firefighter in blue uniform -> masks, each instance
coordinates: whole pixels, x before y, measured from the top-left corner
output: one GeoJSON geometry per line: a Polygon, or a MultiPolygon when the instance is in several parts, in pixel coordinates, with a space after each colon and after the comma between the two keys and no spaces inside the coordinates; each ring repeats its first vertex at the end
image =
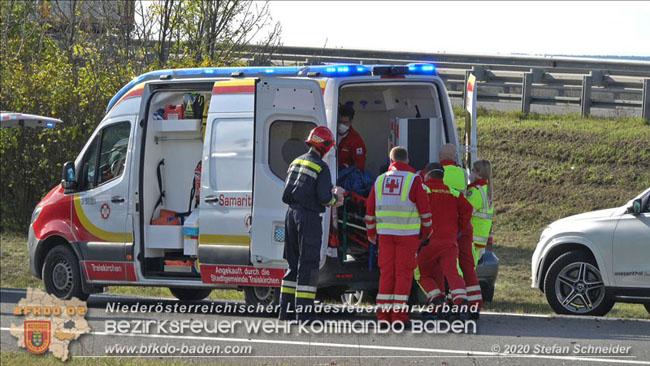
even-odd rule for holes
{"type": "Polygon", "coordinates": [[[335,144],[334,136],[327,127],[320,126],[313,129],[305,142],[310,148],[307,153],[296,158],[289,167],[282,199],[284,203],[289,205],[285,219],[285,237],[284,258],[288,261],[289,267],[286,271],[282,283],[280,301],[281,308],[279,320],[289,320],[310,321],[316,318],[313,309],[317,289],[322,233],[321,215],[328,206],[340,206],[343,202],[343,189],[332,185],[330,172],[327,165],[322,159],[335,144]]]}

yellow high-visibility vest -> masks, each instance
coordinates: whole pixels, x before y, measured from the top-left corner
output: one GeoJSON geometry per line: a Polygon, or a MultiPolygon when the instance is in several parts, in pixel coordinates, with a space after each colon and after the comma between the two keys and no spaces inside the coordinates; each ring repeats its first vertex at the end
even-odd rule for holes
{"type": "Polygon", "coordinates": [[[485,246],[489,238],[492,223],[493,213],[493,206],[489,201],[487,195],[487,185],[480,185],[475,187],[470,187],[467,195],[467,199],[474,208],[471,220],[474,234],[473,241],[476,245],[485,246]]]}
{"type": "Polygon", "coordinates": [[[420,233],[421,219],[416,204],[410,200],[409,195],[416,174],[404,171],[392,170],[379,176],[375,183],[376,221],[377,233],[385,235],[396,235],[401,236],[412,235],[416,235],[420,233]]]}

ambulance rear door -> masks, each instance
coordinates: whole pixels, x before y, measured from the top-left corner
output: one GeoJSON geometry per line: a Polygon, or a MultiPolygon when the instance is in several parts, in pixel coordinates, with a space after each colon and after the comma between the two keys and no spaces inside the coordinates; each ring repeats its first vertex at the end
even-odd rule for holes
{"type": "Polygon", "coordinates": [[[394,124],[394,146],[402,146],[408,149],[410,164],[415,170],[424,169],[429,162],[439,161],[439,153],[440,149],[446,142],[443,125],[443,119],[439,116],[428,118],[396,118],[394,124]]]}
{"type": "MultiPolygon", "coordinates": [[[[252,219],[250,232],[251,238],[251,262],[255,265],[262,265],[266,267],[285,267],[287,262],[283,259],[283,253],[285,233],[284,220],[288,206],[281,201],[283,189],[289,165],[295,158],[307,152],[308,148],[304,142],[312,128],[326,125],[326,114],[320,85],[316,80],[292,78],[262,78],[257,81],[255,89],[254,144],[253,161],[253,186],[252,219]]],[[[329,213],[323,214],[323,228],[329,228],[329,213]]],[[[323,229],[323,244],[328,231],[323,229]]],[[[332,160],[330,168],[334,165],[332,160]]]]}

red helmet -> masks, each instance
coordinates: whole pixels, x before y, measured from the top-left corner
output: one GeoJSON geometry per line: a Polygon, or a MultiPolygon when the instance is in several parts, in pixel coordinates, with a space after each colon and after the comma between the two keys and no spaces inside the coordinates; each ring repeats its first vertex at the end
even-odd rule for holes
{"type": "Polygon", "coordinates": [[[309,145],[313,147],[323,156],[334,146],[335,142],[334,136],[328,128],[324,126],[320,126],[311,130],[310,134],[305,142],[309,145]]]}

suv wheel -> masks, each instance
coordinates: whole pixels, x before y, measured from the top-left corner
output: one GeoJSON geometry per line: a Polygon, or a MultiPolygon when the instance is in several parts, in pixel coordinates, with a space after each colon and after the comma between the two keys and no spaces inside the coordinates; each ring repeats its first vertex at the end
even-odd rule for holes
{"type": "Polygon", "coordinates": [[[90,295],[82,291],[81,277],[78,260],[72,249],[65,245],[58,245],[49,251],[45,258],[42,273],[43,280],[46,291],[60,299],[67,300],[75,297],[84,302],[90,295]]]}
{"type": "Polygon", "coordinates": [[[204,299],[208,297],[211,293],[213,289],[203,289],[181,288],[169,288],[169,289],[173,296],[182,301],[199,301],[204,299]]]}
{"type": "Polygon", "coordinates": [[[609,312],[615,302],[607,295],[600,271],[591,256],[582,251],[574,251],[563,254],[552,263],[547,272],[544,283],[544,287],[547,300],[552,309],[559,314],[583,315],[602,316],[609,312]]]}

